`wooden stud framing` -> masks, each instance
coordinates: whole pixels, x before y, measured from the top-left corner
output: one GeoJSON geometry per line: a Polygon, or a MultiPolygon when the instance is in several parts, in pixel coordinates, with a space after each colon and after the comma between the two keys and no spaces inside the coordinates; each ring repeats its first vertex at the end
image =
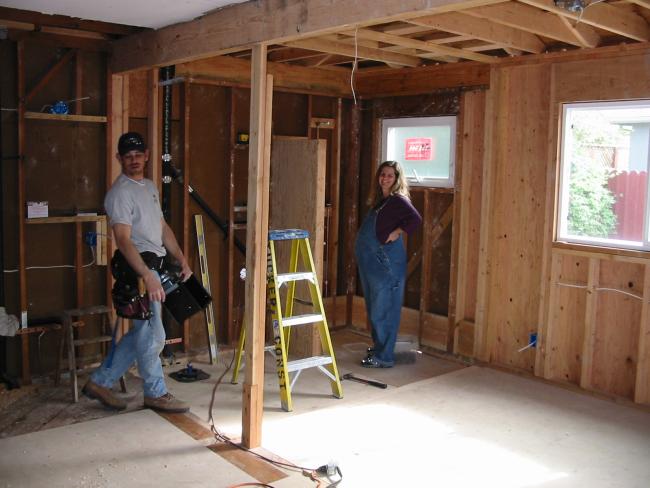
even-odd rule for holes
{"type": "MultiPolygon", "coordinates": [[[[234,210],[235,202],[235,142],[236,138],[235,123],[236,103],[235,88],[230,88],[229,93],[229,158],[228,202],[228,262],[227,291],[229,299],[227,301],[227,340],[230,342],[235,340],[234,305],[233,301],[235,286],[234,287],[235,267],[234,263],[235,257],[234,237],[235,229],[235,214],[234,210]]],[[[243,322],[241,327],[246,327],[243,322]]]]}
{"type": "Polygon", "coordinates": [[[490,73],[491,88],[488,92],[486,103],[485,122],[485,144],[481,209],[481,225],[479,245],[479,259],[475,324],[474,356],[479,359],[485,361],[489,360],[487,315],[488,301],[488,283],[490,272],[490,258],[489,254],[490,234],[490,211],[493,188],[493,166],[497,160],[496,152],[500,150],[498,142],[493,141],[493,137],[501,132],[500,128],[503,124],[497,108],[500,104],[502,89],[500,70],[492,69],[490,73]]]}
{"type": "Polygon", "coordinates": [[[148,114],[147,118],[148,122],[147,130],[148,132],[147,139],[150,155],[147,167],[147,178],[151,179],[161,192],[162,181],[161,177],[162,169],[160,135],[161,137],[160,121],[161,103],[160,90],[158,86],[158,79],[159,75],[157,69],[148,70],[147,77],[148,107],[147,105],[148,114]]]}
{"type": "Polygon", "coordinates": [[[543,376],[548,379],[553,378],[553,351],[554,329],[557,325],[556,323],[557,309],[559,306],[559,284],[562,260],[562,256],[558,254],[552,255],[552,261],[550,275],[550,289],[548,305],[549,311],[546,326],[540,331],[540,335],[543,336],[543,341],[538,340],[537,344],[538,354],[543,355],[543,376]]]}
{"type": "Polygon", "coordinates": [[[69,50],[57,61],[39,81],[25,96],[25,104],[28,104],[32,99],[74,56],[76,51],[72,50],[69,50]]]}
{"type": "Polygon", "coordinates": [[[356,235],[358,224],[359,176],[360,148],[361,106],[354,104],[351,109],[350,136],[347,170],[349,177],[346,186],[344,207],[346,227],[345,267],[346,273],[346,325],[352,325],[352,318],[353,298],[356,291],[356,260],[354,254],[354,241],[352,236],[356,235]]]}
{"type": "Polygon", "coordinates": [[[121,39],[114,43],[113,69],[117,72],[125,72],[156,66],[163,66],[228,53],[256,43],[278,44],[310,36],[324,35],[337,32],[343,28],[352,29],[378,23],[421,16],[426,14],[499,3],[504,0],[403,0],[397,3],[392,0],[375,0],[371,3],[339,0],[314,0],[301,4],[301,9],[283,0],[268,0],[261,11],[260,5],[254,2],[246,2],[213,12],[191,22],[174,25],[157,30],[144,32],[121,39]]]}
{"type": "Polygon", "coordinates": [[[434,229],[434,224],[432,215],[433,211],[433,207],[432,192],[425,190],[424,193],[423,227],[422,238],[423,242],[422,249],[422,265],[420,279],[420,293],[419,316],[418,338],[420,343],[422,343],[424,322],[424,314],[428,312],[430,299],[430,295],[432,263],[432,236],[434,229]]]}
{"type": "MultiPolygon", "coordinates": [[[[582,353],[582,364],[580,382],[581,387],[587,389],[591,389],[592,385],[594,348],[596,339],[596,328],[598,297],[598,293],[596,289],[599,285],[600,265],[600,260],[592,257],[589,261],[589,268],[587,288],[587,294],[584,329],[584,339],[582,353]]],[[[552,367],[547,359],[545,366],[545,370],[552,374],[552,367]]],[[[548,306],[553,306],[552,300],[548,306]]]]}
{"type": "MultiPolygon", "coordinates": [[[[183,110],[181,129],[183,145],[183,194],[182,203],[183,207],[182,222],[182,250],[188,260],[190,236],[190,204],[189,195],[190,163],[190,135],[191,107],[190,99],[191,91],[191,85],[188,83],[183,83],[181,90],[181,106],[183,110]]],[[[186,354],[190,351],[190,322],[187,318],[183,323],[183,330],[182,334],[183,340],[183,349],[186,354]]]]}
{"type": "MultiPolygon", "coordinates": [[[[20,157],[18,167],[18,222],[19,256],[18,269],[19,269],[21,325],[24,329],[27,325],[27,290],[25,262],[26,258],[25,253],[25,178],[24,169],[25,147],[25,63],[24,42],[20,41],[17,44],[17,70],[18,110],[18,153],[20,157]]],[[[29,335],[23,335],[21,340],[22,354],[22,382],[27,385],[31,383],[29,352],[29,335]]]]}
{"type": "Polygon", "coordinates": [[[328,320],[329,327],[336,327],[337,323],[336,305],[338,276],[339,236],[340,192],[341,136],[342,112],[342,99],[339,97],[336,102],[336,112],[335,125],[333,132],[331,147],[330,183],[331,213],[329,222],[328,237],[328,252],[327,261],[329,268],[328,272],[329,290],[329,294],[332,298],[330,313],[328,320]]]}
{"type": "Polygon", "coordinates": [[[634,402],[644,404],[650,404],[650,265],[646,265],[644,271],[643,302],[641,317],[639,341],[634,394],[634,402]]]}
{"type": "Polygon", "coordinates": [[[246,300],[246,343],[245,348],[246,366],[243,393],[242,442],[246,448],[254,448],[260,446],[263,402],[264,368],[264,338],[266,311],[265,305],[266,289],[266,255],[268,236],[268,213],[270,170],[270,132],[272,100],[272,79],[266,76],[267,45],[258,44],[253,47],[252,55],[249,164],[247,211],[246,300]]]}
{"type": "Polygon", "coordinates": [[[84,54],[82,50],[77,50],[75,58],[75,112],[76,115],[83,115],[83,100],[81,100],[83,97],[83,84],[84,68],[83,64],[84,54]]]}

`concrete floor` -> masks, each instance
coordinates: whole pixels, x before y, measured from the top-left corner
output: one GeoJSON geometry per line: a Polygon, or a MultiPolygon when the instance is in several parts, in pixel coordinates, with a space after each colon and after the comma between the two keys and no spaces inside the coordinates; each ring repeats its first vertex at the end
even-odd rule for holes
{"type": "MultiPolygon", "coordinates": [[[[264,450],[309,469],[336,460],[345,478],[339,487],[455,486],[460,487],[650,487],[650,412],[488,368],[470,367],[422,355],[417,363],[384,370],[367,370],[356,365],[366,347],[366,338],[345,332],[334,335],[340,374],[351,372],[390,384],[386,390],[344,380],[344,399],[332,398],[327,379],[316,371],[304,371],[294,388],[294,412],[286,413],[279,408],[278,389],[272,357],[268,355],[265,383],[263,442],[264,450]]],[[[96,487],[113,486],[201,486],[226,487],[256,479],[255,472],[239,469],[204,447],[214,439],[194,439],[154,413],[140,410],[141,394],[131,393],[131,407],[126,413],[0,440],[0,486],[96,487]]],[[[214,383],[232,356],[225,352],[216,367],[195,360],[193,365],[211,374],[211,379],[196,383],[167,382],[172,392],[192,404],[192,412],[199,424],[207,425],[208,409],[214,383]]],[[[216,391],[213,414],[218,430],[236,439],[241,433],[241,385],[231,385],[229,373],[216,391]]],[[[279,488],[312,487],[317,484],[298,473],[286,472],[286,477],[267,484],[279,488]]],[[[81,400],[92,414],[102,412],[95,402],[81,400]]]]}

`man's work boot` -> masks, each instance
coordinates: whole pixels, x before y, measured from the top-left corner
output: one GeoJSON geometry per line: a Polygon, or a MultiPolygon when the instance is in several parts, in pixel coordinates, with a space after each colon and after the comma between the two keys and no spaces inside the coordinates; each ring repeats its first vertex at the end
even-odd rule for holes
{"type": "Polygon", "coordinates": [[[187,403],[177,399],[169,393],[168,393],[156,398],[148,397],[144,396],[144,406],[161,412],[170,413],[184,413],[189,411],[190,407],[187,403]]]}
{"type": "Polygon", "coordinates": [[[127,403],[123,400],[115,396],[111,390],[101,386],[89,380],[82,389],[82,393],[89,398],[99,400],[102,404],[108,408],[116,410],[123,410],[127,408],[127,403]]]}

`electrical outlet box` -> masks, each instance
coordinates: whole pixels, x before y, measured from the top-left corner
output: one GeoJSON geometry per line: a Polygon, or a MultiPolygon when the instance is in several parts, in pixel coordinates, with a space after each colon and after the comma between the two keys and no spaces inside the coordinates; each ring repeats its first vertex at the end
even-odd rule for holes
{"type": "Polygon", "coordinates": [[[529,336],[529,344],[531,344],[531,347],[535,348],[536,347],[537,339],[537,333],[530,333],[529,336]]]}

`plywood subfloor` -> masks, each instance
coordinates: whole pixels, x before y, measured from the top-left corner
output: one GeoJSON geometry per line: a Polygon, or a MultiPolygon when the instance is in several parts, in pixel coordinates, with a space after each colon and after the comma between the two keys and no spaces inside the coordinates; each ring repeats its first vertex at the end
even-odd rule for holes
{"type": "MultiPolygon", "coordinates": [[[[642,488],[650,487],[650,412],[526,378],[478,366],[469,367],[423,355],[416,364],[370,371],[357,365],[366,348],[367,338],[348,332],[337,332],[334,337],[340,373],[351,372],[390,384],[386,390],[344,380],[344,399],[332,398],[327,379],[316,371],[304,371],[294,389],[294,412],[288,413],[280,410],[273,356],[267,355],[262,443],[265,452],[311,469],[336,459],[345,477],[339,487],[470,486],[509,488],[609,487],[642,488]]],[[[192,403],[192,413],[189,417],[149,420],[141,424],[130,420],[154,415],[141,409],[141,393],[134,396],[126,414],[108,414],[95,403],[84,400],[87,413],[110,417],[30,434],[0,439],[0,487],[7,473],[20,475],[31,464],[34,484],[10,486],[62,486],[37,484],[41,473],[52,469],[54,458],[42,457],[48,442],[67,446],[70,438],[78,444],[97,442],[105,447],[100,451],[87,450],[81,463],[75,443],[69,461],[61,448],[61,472],[47,478],[64,479],[70,462],[82,467],[85,484],[69,483],[65,486],[141,486],[134,483],[104,485],[107,475],[113,476],[113,457],[121,462],[124,451],[131,453],[123,466],[127,471],[135,464],[153,468],[148,481],[162,487],[172,479],[175,486],[193,486],[190,472],[181,474],[185,454],[192,452],[192,467],[213,461],[217,453],[231,463],[218,468],[225,478],[212,478],[212,486],[229,487],[231,473],[236,473],[238,483],[253,477],[277,488],[316,486],[312,481],[292,472],[282,479],[222,446],[216,448],[207,428],[208,408],[215,382],[232,356],[225,351],[215,367],[196,360],[193,365],[213,375],[208,380],[196,383],[167,382],[173,394],[192,403]],[[152,426],[147,422],[163,423],[164,441],[153,448],[146,444],[152,426]],[[180,478],[166,477],[158,461],[180,456],[173,468],[180,478]],[[103,439],[106,425],[113,427],[108,438],[125,441],[126,450],[103,439]],[[66,433],[57,441],[47,441],[49,433],[66,433]],[[4,461],[7,452],[19,462],[4,461]],[[245,473],[230,471],[240,465],[245,473]],[[172,428],[176,434],[165,433],[172,428]]],[[[235,439],[241,435],[241,385],[229,384],[230,373],[216,391],[213,413],[217,429],[235,439]]],[[[44,425],[44,429],[63,422],[64,413],[44,425]]],[[[36,419],[27,414],[23,421],[37,427],[36,419]]],[[[68,388],[58,402],[66,404],[68,388]]]]}

